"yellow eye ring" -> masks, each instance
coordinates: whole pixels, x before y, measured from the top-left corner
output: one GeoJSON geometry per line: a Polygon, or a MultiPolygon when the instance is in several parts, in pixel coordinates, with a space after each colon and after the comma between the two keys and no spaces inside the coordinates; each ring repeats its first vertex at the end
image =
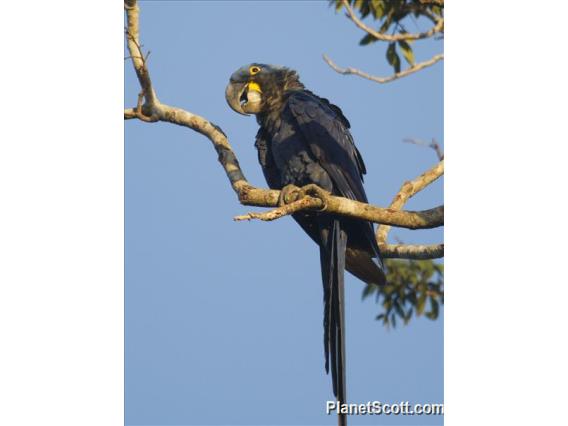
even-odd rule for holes
{"type": "Polygon", "coordinates": [[[261,68],[257,66],[254,66],[250,67],[249,71],[251,75],[254,75],[260,72],[261,68]]]}

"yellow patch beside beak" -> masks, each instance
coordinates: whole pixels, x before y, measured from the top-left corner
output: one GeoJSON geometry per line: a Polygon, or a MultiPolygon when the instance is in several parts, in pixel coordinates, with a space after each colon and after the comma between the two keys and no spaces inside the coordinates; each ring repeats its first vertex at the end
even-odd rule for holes
{"type": "Polygon", "coordinates": [[[255,91],[261,93],[262,93],[262,91],[259,85],[255,82],[249,82],[248,85],[248,90],[251,91],[255,91]]]}

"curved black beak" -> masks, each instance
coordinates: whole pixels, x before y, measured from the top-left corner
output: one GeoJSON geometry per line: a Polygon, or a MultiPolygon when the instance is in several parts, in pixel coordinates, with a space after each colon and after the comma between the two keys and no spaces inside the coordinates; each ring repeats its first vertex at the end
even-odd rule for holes
{"type": "Polygon", "coordinates": [[[247,83],[233,82],[229,82],[226,88],[225,95],[226,100],[229,106],[236,112],[243,115],[249,115],[243,110],[241,102],[244,100],[246,101],[246,98],[242,98],[247,95],[246,94],[247,83]]]}

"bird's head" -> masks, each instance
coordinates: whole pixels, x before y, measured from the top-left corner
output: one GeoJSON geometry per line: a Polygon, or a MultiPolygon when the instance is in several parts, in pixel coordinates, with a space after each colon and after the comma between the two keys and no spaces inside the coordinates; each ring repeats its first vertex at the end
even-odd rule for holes
{"type": "Polygon", "coordinates": [[[305,87],[299,81],[298,75],[295,71],[285,67],[257,63],[253,63],[240,68],[231,75],[230,80],[225,93],[227,102],[232,109],[237,112],[244,115],[253,114],[262,114],[271,111],[282,99],[287,90],[297,89],[305,87]]]}

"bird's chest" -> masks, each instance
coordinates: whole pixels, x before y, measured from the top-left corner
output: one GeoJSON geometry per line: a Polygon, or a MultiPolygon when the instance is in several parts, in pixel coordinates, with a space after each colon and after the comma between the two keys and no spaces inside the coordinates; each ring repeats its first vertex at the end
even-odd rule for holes
{"type": "Polygon", "coordinates": [[[274,163],[280,174],[281,180],[283,186],[290,184],[298,186],[303,186],[311,183],[315,183],[327,189],[331,183],[326,172],[314,158],[310,151],[310,149],[303,136],[289,123],[283,122],[272,136],[272,151],[274,163]]]}

